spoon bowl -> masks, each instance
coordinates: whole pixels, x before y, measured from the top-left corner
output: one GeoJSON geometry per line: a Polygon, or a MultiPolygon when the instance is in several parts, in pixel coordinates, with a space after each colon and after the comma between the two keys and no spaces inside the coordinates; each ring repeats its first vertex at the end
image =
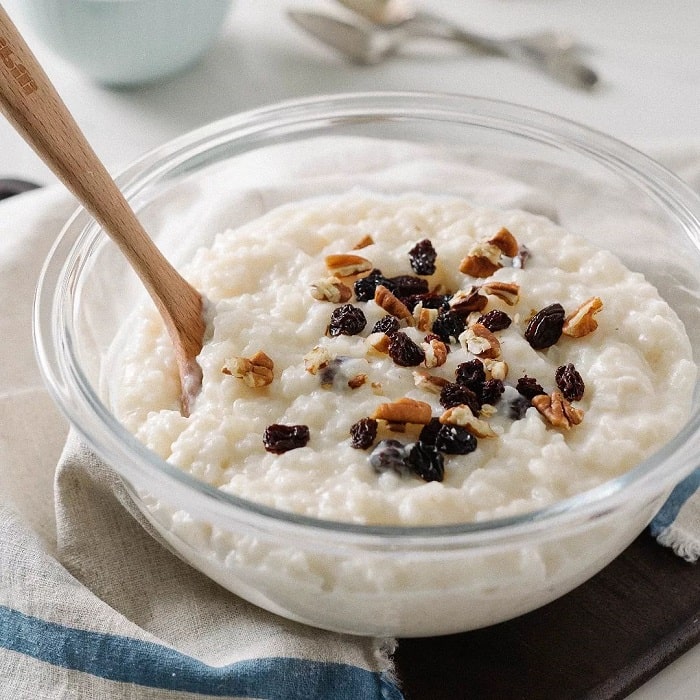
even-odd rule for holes
{"type": "MultiPolygon", "coordinates": [[[[570,35],[564,32],[545,31],[518,37],[496,38],[470,31],[434,14],[416,10],[408,0],[337,0],[341,4],[369,23],[364,27],[345,24],[346,44],[352,43],[352,49],[344,53],[360,63],[377,63],[393,55],[406,43],[414,39],[429,38],[455,42],[486,54],[504,57],[534,67],[558,81],[579,89],[591,89],[598,81],[598,74],[580,60],[578,46],[570,35]]],[[[327,21],[324,32],[334,36],[340,33],[340,28],[330,29],[327,21]]],[[[316,36],[323,38],[317,27],[316,36]]],[[[342,52],[342,46],[335,45],[342,52]]]]}

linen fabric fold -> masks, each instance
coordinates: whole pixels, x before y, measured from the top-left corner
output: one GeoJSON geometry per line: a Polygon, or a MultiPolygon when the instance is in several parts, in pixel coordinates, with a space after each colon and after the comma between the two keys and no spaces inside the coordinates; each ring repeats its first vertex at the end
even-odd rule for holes
{"type": "Polygon", "coordinates": [[[3,342],[0,346],[0,697],[16,700],[53,700],[60,698],[160,699],[165,698],[320,698],[398,700],[402,696],[391,676],[390,652],[394,641],[346,636],[317,630],[278,617],[235,597],[175,557],[147,532],[118,478],[76,440],[54,406],[40,378],[32,350],[31,309],[34,286],[50,246],[76,205],[61,187],[53,187],[12,198],[0,205],[0,292],[7,303],[0,320],[3,342]]]}
{"type": "MultiPolygon", "coordinates": [[[[235,597],[173,555],[154,537],[117,476],[95,457],[68,428],[43,386],[32,352],[31,307],[34,284],[51,244],[76,204],[59,186],[14,197],[0,204],[0,292],[6,301],[0,320],[0,519],[0,696],[20,700],[103,697],[120,700],[174,698],[313,698],[398,700],[403,696],[390,666],[394,640],[366,639],[317,630],[282,619],[235,597]]],[[[695,561],[700,553],[700,470],[679,485],[652,525],[652,533],[682,556],[695,561]]],[[[695,148],[675,148],[655,153],[700,192],[700,144],[695,148]]]]}

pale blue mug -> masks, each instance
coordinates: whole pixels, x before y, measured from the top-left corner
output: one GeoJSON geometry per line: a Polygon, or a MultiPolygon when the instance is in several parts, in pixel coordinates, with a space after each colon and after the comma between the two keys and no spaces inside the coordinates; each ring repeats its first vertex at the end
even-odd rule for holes
{"type": "Polygon", "coordinates": [[[39,39],[59,55],[90,77],[103,84],[116,86],[148,83],[180,72],[193,63],[208,49],[219,32],[232,5],[232,0],[22,0],[16,6],[39,39]]]}

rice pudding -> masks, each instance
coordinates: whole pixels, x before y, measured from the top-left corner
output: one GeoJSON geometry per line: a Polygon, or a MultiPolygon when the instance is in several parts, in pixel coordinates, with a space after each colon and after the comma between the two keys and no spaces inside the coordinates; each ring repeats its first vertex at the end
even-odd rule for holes
{"type": "Polygon", "coordinates": [[[219,489],[279,509],[324,519],[368,524],[431,525],[485,520],[538,509],[596,486],[627,471],[679,432],[688,415],[696,371],[689,341],[680,320],[643,276],[626,268],[615,256],[571,235],[545,217],[521,211],[479,207],[463,199],[411,194],[388,196],[358,191],[284,205],[234,230],[222,232],[209,248],[199,250],[182,272],[209,300],[209,335],[199,358],[204,380],[190,416],[180,415],[178,370],[162,322],[150,305],[138,310],[120,342],[118,361],[110,366],[111,399],[116,416],[148,447],[166,460],[219,489]]]}

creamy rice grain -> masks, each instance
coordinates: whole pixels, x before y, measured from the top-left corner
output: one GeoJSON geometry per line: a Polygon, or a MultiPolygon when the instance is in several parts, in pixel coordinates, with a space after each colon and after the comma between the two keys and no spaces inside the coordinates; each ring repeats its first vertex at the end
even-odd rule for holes
{"type": "MultiPolygon", "coordinates": [[[[429,524],[475,521],[534,510],[595,486],[626,471],[676,434],[687,418],[695,373],[689,341],[679,319],[642,275],[627,270],[616,257],[570,235],[546,218],[519,211],[479,208],[462,200],[413,194],[394,197],[355,193],[282,206],[238,229],[220,234],[210,248],[198,252],[184,274],[211,302],[210,334],[199,358],[204,378],[201,392],[188,419],[180,416],[177,370],[168,339],[154,310],[140,309],[114,367],[111,398],[117,417],[146,445],[168,461],[221,490],[287,511],[328,519],[362,523],[429,524]],[[445,456],[444,480],[430,482],[390,470],[377,474],[368,461],[369,451],[351,447],[349,427],[385,403],[406,397],[429,403],[434,417],[444,413],[438,394],[416,384],[415,371],[455,381],[456,365],[474,358],[453,339],[446,364],[434,368],[398,366],[389,356],[370,349],[366,339],[375,323],[387,313],[374,302],[348,301],[363,310],[368,324],[359,335],[330,337],[326,332],[332,310],[340,305],[312,298],[311,287],[330,275],[324,260],[330,254],[360,254],[387,277],[412,273],[408,251],[424,238],[430,240],[437,252],[436,273],[425,277],[431,287],[454,291],[494,281],[518,284],[520,301],[512,307],[492,295],[485,311],[501,308],[514,322],[496,333],[508,371],[505,391],[493,414],[482,414],[497,437],[481,438],[471,454],[445,456]],[[534,377],[549,394],[555,389],[555,369],[572,362],[585,384],[584,396],[571,404],[583,412],[583,421],[567,430],[555,428],[532,406],[517,421],[509,415],[518,377],[534,377]],[[538,310],[557,302],[569,313],[594,296],[603,301],[596,331],[577,339],[565,336],[547,350],[534,350],[523,335],[529,318],[538,310]],[[509,260],[486,280],[459,273],[460,262],[476,243],[486,240],[505,227],[530,254],[521,269],[509,260]],[[273,381],[255,388],[221,370],[234,358],[250,358],[261,350],[274,362],[273,381]],[[265,451],[262,435],[270,424],[307,425],[311,434],[307,445],[278,455],[265,451]],[[338,360],[329,372],[309,372],[303,358],[316,346],[338,360]],[[354,245],[369,235],[373,243],[356,251],[354,245]]],[[[377,439],[390,438],[411,444],[420,430],[409,425],[404,433],[392,433],[381,423],[377,439]]],[[[426,332],[404,327],[400,329],[420,345],[426,332]]]]}

